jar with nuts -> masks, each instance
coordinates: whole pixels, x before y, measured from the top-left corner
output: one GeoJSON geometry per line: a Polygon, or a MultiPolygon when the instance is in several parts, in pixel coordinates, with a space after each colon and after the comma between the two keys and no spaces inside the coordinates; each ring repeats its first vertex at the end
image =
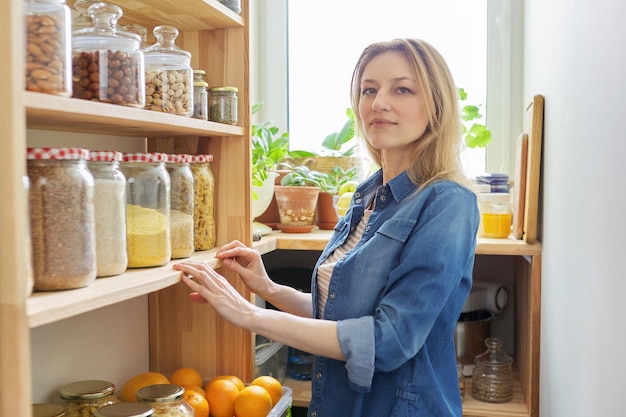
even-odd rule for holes
{"type": "Polygon", "coordinates": [[[24,0],[24,12],[26,33],[25,70],[25,88],[29,91],[53,94],[67,97],[72,94],[71,54],[71,31],[70,10],[65,4],[65,0],[24,0]]]}
{"type": "Polygon", "coordinates": [[[169,113],[188,117],[192,116],[194,99],[193,94],[193,78],[191,64],[191,54],[175,45],[175,41],[178,36],[179,32],[175,27],[164,25],[153,28],[153,33],[156,40],[155,44],[142,50],[145,57],[145,95],[145,108],[150,110],[169,113]]]}
{"type": "Polygon", "coordinates": [[[117,5],[102,3],[95,3],[88,8],[88,13],[93,21],[91,26],[74,31],[72,41],[73,52],[72,53],[73,97],[78,98],[134,107],[144,107],[145,101],[145,80],[143,55],[140,49],[141,38],[133,33],[127,32],[117,27],[117,21],[122,15],[122,9],[117,5]]]}

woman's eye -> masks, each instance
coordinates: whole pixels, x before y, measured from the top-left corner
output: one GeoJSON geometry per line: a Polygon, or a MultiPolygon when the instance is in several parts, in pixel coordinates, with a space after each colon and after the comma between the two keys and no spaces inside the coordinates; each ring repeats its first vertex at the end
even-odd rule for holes
{"type": "Polygon", "coordinates": [[[408,94],[412,91],[409,88],[405,87],[400,87],[396,90],[401,94],[408,94]]]}
{"type": "Polygon", "coordinates": [[[364,88],[362,91],[362,95],[367,96],[367,95],[371,95],[375,94],[376,90],[373,88],[364,88]]]}

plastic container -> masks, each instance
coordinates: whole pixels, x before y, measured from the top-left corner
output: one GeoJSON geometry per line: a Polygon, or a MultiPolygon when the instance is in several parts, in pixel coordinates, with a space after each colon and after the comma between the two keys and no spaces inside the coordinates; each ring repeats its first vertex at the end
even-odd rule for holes
{"type": "Polygon", "coordinates": [[[31,243],[31,250],[33,265],[34,291],[65,290],[87,286],[95,280],[96,274],[94,195],[94,180],[86,164],[89,157],[89,151],[81,148],[27,148],[27,171],[30,185],[29,192],[31,243]]]}
{"type": "Polygon", "coordinates": [[[150,405],[141,403],[132,402],[128,402],[124,403],[119,403],[107,405],[102,407],[95,412],[95,417],[149,417],[153,415],[155,411],[150,405]]]}
{"type": "Polygon", "coordinates": [[[72,19],[71,25],[72,27],[72,32],[84,28],[89,27],[94,23],[91,17],[88,13],[88,9],[92,4],[99,3],[99,0],[75,0],[73,8],[77,11],[76,17],[72,19]]]}
{"type": "Polygon", "coordinates": [[[93,417],[97,409],[106,405],[118,403],[120,402],[114,395],[115,389],[115,385],[111,382],[100,380],[83,380],[64,385],[60,388],[59,393],[65,404],[66,408],[67,417],[93,417]]]}
{"type": "Polygon", "coordinates": [[[181,154],[168,154],[167,170],[170,176],[171,187],[170,198],[170,235],[171,241],[172,259],[186,258],[190,256],[194,253],[194,181],[192,172],[190,167],[191,155],[181,154]]]}
{"type": "Polygon", "coordinates": [[[68,97],[72,95],[71,48],[71,19],[70,10],[65,3],[65,0],[24,0],[23,9],[26,30],[25,55],[25,90],[39,92],[68,97]]]}
{"type": "Polygon", "coordinates": [[[478,195],[479,207],[481,215],[481,220],[479,228],[479,236],[487,238],[506,238],[511,234],[512,216],[512,207],[510,201],[510,193],[491,193],[482,193],[478,195]]]}
{"type": "Polygon", "coordinates": [[[162,266],[171,260],[170,221],[170,178],[165,166],[167,155],[163,153],[131,153],[124,154],[121,169],[126,178],[126,193],[127,197],[126,216],[128,268],[132,268],[162,266]]]}
{"type": "Polygon", "coordinates": [[[212,155],[200,155],[192,155],[191,166],[194,182],[194,244],[195,250],[208,250],[214,247],[215,243],[214,195],[214,177],[210,165],[213,159],[212,155]]]}
{"type": "Polygon", "coordinates": [[[283,394],[280,400],[274,406],[270,412],[267,417],[285,417],[291,415],[290,410],[292,405],[293,393],[291,388],[284,386],[282,388],[283,394]]]}
{"type": "Polygon", "coordinates": [[[505,353],[502,348],[502,343],[499,338],[492,337],[485,340],[486,351],[476,357],[474,361],[475,365],[472,374],[472,396],[478,400],[495,403],[509,402],[513,396],[513,378],[512,365],[513,361],[512,357],[505,353]]]}
{"type": "Polygon", "coordinates": [[[73,31],[72,50],[73,97],[84,99],[134,107],[143,107],[145,103],[145,88],[143,55],[140,49],[140,37],[117,27],[117,22],[123,13],[121,8],[117,5],[102,3],[96,3],[88,7],[88,13],[93,21],[93,25],[73,31]]]}
{"type": "Polygon", "coordinates": [[[177,47],[175,43],[179,30],[172,26],[162,25],[154,28],[153,33],[156,39],[155,44],[142,50],[145,57],[145,95],[145,108],[150,110],[164,112],[184,116],[191,116],[193,112],[193,80],[191,64],[191,54],[177,47]]]}
{"type": "Polygon", "coordinates": [[[266,375],[271,376],[282,382],[285,382],[287,371],[287,353],[288,349],[286,345],[278,342],[273,342],[266,339],[261,344],[257,344],[255,351],[255,378],[259,376],[266,375]]]}
{"type": "Polygon", "coordinates": [[[115,276],[124,272],[127,268],[128,260],[126,249],[126,179],[119,166],[123,153],[114,151],[91,151],[88,167],[94,178],[95,184],[95,195],[94,199],[96,242],[97,277],[115,276]]]}
{"type": "Polygon", "coordinates": [[[204,79],[205,71],[197,69],[198,70],[193,70],[194,82],[194,98],[193,117],[199,119],[208,120],[208,94],[207,90],[208,84],[204,79]]]}
{"type": "Polygon", "coordinates": [[[36,404],[32,404],[32,417],[67,417],[65,410],[65,406],[60,404],[52,403],[40,403],[36,404]]]}
{"type": "Polygon", "coordinates": [[[172,417],[194,417],[194,412],[192,407],[184,401],[183,397],[185,389],[179,385],[171,384],[157,384],[144,387],[137,390],[136,395],[138,401],[149,405],[155,410],[153,416],[172,417]]]}
{"type": "Polygon", "coordinates": [[[235,125],[238,123],[238,90],[236,87],[224,86],[219,87],[213,87],[209,89],[209,119],[214,122],[235,125]]]}

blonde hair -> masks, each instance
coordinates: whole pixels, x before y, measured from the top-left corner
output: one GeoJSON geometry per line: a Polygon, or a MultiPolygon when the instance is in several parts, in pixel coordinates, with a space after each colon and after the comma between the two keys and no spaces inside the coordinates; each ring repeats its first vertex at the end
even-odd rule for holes
{"type": "MultiPolygon", "coordinates": [[[[363,138],[362,120],[359,111],[359,104],[361,97],[361,82],[364,69],[374,57],[387,52],[399,52],[406,58],[415,71],[419,88],[423,96],[429,122],[426,130],[420,138],[416,138],[412,150],[411,163],[407,170],[408,175],[412,182],[421,188],[437,179],[448,179],[464,185],[468,185],[468,180],[464,174],[459,157],[462,147],[461,136],[462,128],[458,100],[458,91],[446,62],[439,52],[428,43],[418,39],[395,39],[390,41],[374,43],[365,49],[358,60],[352,76],[351,93],[351,103],[354,110],[357,133],[363,138]]],[[[373,148],[366,139],[365,143],[369,153],[377,164],[381,166],[381,151],[373,148]]]]}

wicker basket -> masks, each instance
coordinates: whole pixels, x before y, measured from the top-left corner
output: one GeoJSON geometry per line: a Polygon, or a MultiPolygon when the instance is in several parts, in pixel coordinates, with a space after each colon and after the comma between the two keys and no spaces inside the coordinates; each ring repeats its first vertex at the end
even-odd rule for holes
{"type": "Polygon", "coordinates": [[[357,157],[333,156],[317,156],[315,157],[300,158],[294,159],[289,163],[291,163],[296,166],[306,166],[312,170],[315,170],[324,173],[330,173],[333,167],[339,166],[345,171],[350,169],[353,167],[358,167],[357,171],[356,178],[360,180],[364,179],[366,175],[366,171],[364,159],[357,157]]]}

